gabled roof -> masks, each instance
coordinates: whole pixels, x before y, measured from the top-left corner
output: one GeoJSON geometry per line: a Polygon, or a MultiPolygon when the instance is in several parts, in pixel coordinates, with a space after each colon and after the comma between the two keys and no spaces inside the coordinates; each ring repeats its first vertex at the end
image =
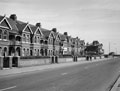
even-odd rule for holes
{"type": "Polygon", "coordinates": [[[80,40],[80,44],[83,45],[85,45],[85,41],[84,40],[80,40]]]}
{"type": "Polygon", "coordinates": [[[11,20],[13,19],[7,18],[8,21],[12,28],[12,31],[17,31],[18,33],[18,29],[16,25],[16,21],[11,20]]]}
{"type": "Polygon", "coordinates": [[[0,16],[0,24],[1,22],[4,18],[6,16],[0,16]]]}
{"type": "Polygon", "coordinates": [[[76,42],[76,38],[73,38],[73,42],[76,42]]]}
{"type": "Polygon", "coordinates": [[[20,21],[18,21],[17,20],[16,25],[19,30],[19,31],[23,31],[23,30],[26,26],[28,24],[20,21]]]}
{"type": "Polygon", "coordinates": [[[6,17],[7,16],[0,16],[0,24],[5,20],[10,29],[9,28],[9,32],[16,33],[18,33],[18,29],[16,25],[16,22],[11,19],[6,17]]]}
{"type": "Polygon", "coordinates": [[[55,38],[59,37],[60,39],[60,35],[57,31],[56,33],[54,33],[55,38]]]}
{"type": "Polygon", "coordinates": [[[38,27],[30,24],[31,30],[32,28],[33,34],[34,34],[38,27]]]}
{"type": "Polygon", "coordinates": [[[66,36],[64,34],[60,34],[60,38],[63,42],[64,41],[66,40],[66,36]]]}
{"type": "Polygon", "coordinates": [[[30,29],[31,33],[33,33],[33,32],[30,27],[29,23],[27,23],[20,21],[16,21],[16,25],[18,29],[20,32],[24,32],[24,31],[28,26],[30,29]]]}
{"type": "Polygon", "coordinates": [[[30,24],[30,26],[33,32],[33,34],[36,34],[37,31],[39,30],[39,31],[43,37],[43,33],[42,33],[40,28],[36,26],[30,24]]]}
{"type": "Polygon", "coordinates": [[[85,43],[85,41],[84,40],[80,40],[81,43],[85,43]]]}
{"type": "Polygon", "coordinates": [[[52,32],[51,30],[46,30],[48,29],[41,28],[41,30],[45,38],[49,38],[49,37],[52,32]]]}
{"type": "Polygon", "coordinates": [[[58,32],[54,32],[55,39],[58,35],[58,32]]]}
{"type": "MultiPolygon", "coordinates": [[[[6,28],[12,29],[11,25],[9,23],[7,18],[5,17],[7,16],[0,16],[1,18],[0,24],[1,24],[5,21],[4,25],[6,23],[8,27],[6,28]]],[[[3,25],[3,27],[4,27],[4,26],[3,25]]],[[[6,26],[5,25],[5,27],[6,27],[6,26]]]]}
{"type": "Polygon", "coordinates": [[[58,32],[54,32],[53,30],[55,40],[57,40],[59,37],[59,40],[61,40],[60,33],[58,32]]]}

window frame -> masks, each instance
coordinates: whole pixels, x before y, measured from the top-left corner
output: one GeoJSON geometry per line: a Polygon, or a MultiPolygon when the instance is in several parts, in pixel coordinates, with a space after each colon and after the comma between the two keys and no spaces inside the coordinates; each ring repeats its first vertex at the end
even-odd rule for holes
{"type": "Polygon", "coordinates": [[[26,42],[26,34],[23,34],[23,36],[22,41],[25,42],[26,42]]]}
{"type": "Polygon", "coordinates": [[[28,33],[26,36],[26,42],[29,43],[30,43],[30,35],[28,33]]]}
{"type": "Polygon", "coordinates": [[[3,32],[0,28],[1,33],[0,31],[0,37],[1,35],[0,40],[2,40],[3,35],[2,37],[3,33],[3,32]]]}
{"type": "Polygon", "coordinates": [[[37,43],[37,36],[35,36],[34,39],[34,43],[37,43]]]}
{"type": "Polygon", "coordinates": [[[3,40],[6,40],[4,41],[8,40],[8,34],[7,30],[4,30],[3,35],[3,40]],[[6,33],[6,34],[5,35],[5,33],[6,33]],[[4,38],[5,37],[7,38],[4,38]]]}

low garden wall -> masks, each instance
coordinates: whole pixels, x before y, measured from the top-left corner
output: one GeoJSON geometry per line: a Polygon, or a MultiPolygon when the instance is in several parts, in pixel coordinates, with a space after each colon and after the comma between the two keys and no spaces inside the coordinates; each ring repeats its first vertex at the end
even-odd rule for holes
{"type": "MultiPolygon", "coordinates": [[[[50,58],[38,58],[36,59],[20,59],[19,64],[20,67],[33,66],[35,66],[47,64],[51,64],[52,63],[52,59],[50,58]]],[[[73,62],[73,57],[66,57],[62,58],[64,57],[59,57],[58,59],[58,63],[72,62],[73,62]]],[[[86,60],[86,58],[84,57],[78,57],[78,61],[86,60]]],[[[55,62],[54,61],[54,63],[55,63],[55,62]]]]}
{"type": "Polygon", "coordinates": [[[38,59],[20,59],[20,64],[19,62],[20,67],[30,66],[34,66],[46,64],[50,64],[51,63],[51,59],[49,58],[42,58],[38,59]]]}
{"type": "MultiPolygon", "coordinates": [[[[35,66],[42,65],[56,63],[61,63],[70,62],[74,62],[81,61],[86,60],[86,57],[77,57],[77,60],[75,61],[73,57],[71,56],[64,57],[66,56],[62,57],[58,57],[56,62],[56,60],[55,58],[53,62],[52,57],[18,57],[18,61],[14,58],[15,59],[8,62],[10,62],[9,66],[10,68],[13,67],[20,67],[35,66]]],[[[3,61],[3,57],[0,57],[0,68],[1,70],[4,66],[4,64],[2,64],[6,62],[3,62],[3,61]]],[[[96,57],[96,59],[101,59],[99,58],[101,57],[96,57]]],[[[103,56],[100,58],[104,58],[104,56],[103,56]]],[[[7,66],[7,63],[6,64],[7,66]]]]}

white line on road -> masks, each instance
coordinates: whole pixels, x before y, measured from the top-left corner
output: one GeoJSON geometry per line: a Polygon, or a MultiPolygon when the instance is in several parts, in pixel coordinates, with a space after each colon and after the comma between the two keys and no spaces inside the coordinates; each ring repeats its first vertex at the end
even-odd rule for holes
{"type": "Polygon", "coordinates": [[[16,86],[11,86],[13,87],[3,88],[5,89],[0,89],[0,91],[3,91],[11,89],[16,88],[16,86]]]}
{"type": "Polygon", "coordinates": [[[69,73],[63,73],[60,75],[67,75],[69,73]]]}

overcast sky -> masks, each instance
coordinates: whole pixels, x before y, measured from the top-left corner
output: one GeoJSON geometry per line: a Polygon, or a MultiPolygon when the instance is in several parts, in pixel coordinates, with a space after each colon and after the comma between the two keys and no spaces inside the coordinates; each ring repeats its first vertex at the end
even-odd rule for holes
{"type": "Polygon", "coordinates": [[[104,44],[105,53],[107,53],[109,50],[109,43],[110,45],[110,50],[115,52],[120,53],[120,0],[0,0],[0,15],[4,15],[5,13],[9,18],[10,14],[16,14],[18,18],[18,20],[20,20],[31,23],[32,24],[36,24],[37,22],[41,22],[42,26],[43,27],[47,29],[51,29],[55,27],[60,33],[67,32],[68,32],[68,34],[74,37],[78,37],[86,42],[92,42],[93,40],[97,40],[104,44]]]}

